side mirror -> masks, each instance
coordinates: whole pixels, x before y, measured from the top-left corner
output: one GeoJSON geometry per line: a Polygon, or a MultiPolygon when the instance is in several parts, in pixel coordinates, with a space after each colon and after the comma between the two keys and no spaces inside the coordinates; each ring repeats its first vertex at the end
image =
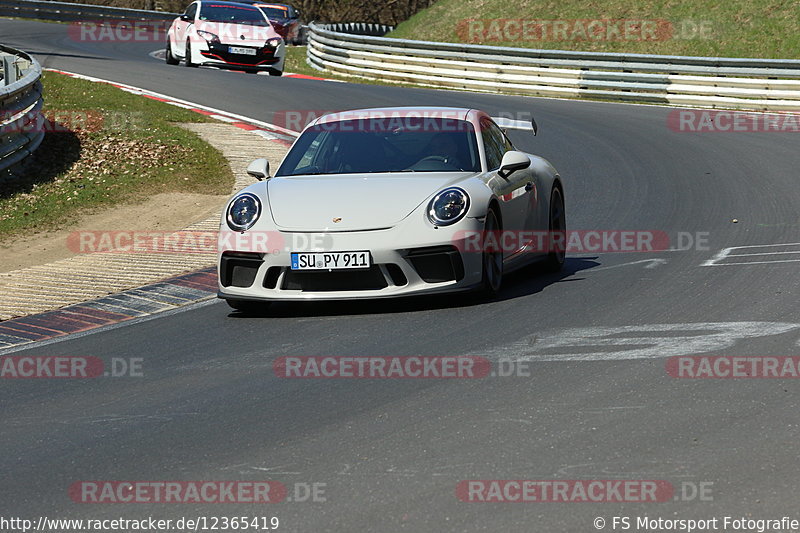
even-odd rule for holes
{"type": "Polygon", "coordinates": [[[181,21],[187,22],[191,22],[192,20],[188,15],[184,14],[183,14],[179,17],[181,21]]]}
{"type": "Polygon", "coordinates": [[[538,126],[534,118],[532,116],[531,119],[531,123],[533,134],[535,137],[537,135],[538,131],[538,126]]]}
{"type": "Polygon", "coordinates": [[[507,151],[502,158],[500,169],[498,171],[498,175],[504,179],[511,175],[512,173],[530,167],[531,162],[528,156],[522,152],[514,151],[507,151]]]}
{"type": "Polygon", "coordinates": [[[267,159],[261,158],[253,161],[248,166],[246,171],[248,175],[254,177],[260,181],[266,179],[270,178],[269,171],[269,163],[267,159]]]}

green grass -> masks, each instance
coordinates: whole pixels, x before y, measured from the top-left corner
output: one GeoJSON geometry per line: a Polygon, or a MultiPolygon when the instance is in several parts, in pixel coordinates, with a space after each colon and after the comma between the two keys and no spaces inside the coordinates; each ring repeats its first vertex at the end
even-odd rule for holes
{"type": "Polygon", "coordinates": [[[232,186],[233,178],[229,165],[220,152],[191,132],[176,124],[188,122],[208,122],[207,118],[193,112],[122,91],[112,86],[73,78],[49,72],[43,75],[45,102],[44,114],[59,123],[59,131],[46,133],[44,142],[23,167],[10,177],[0,178],[0,241],[20,234],[61,228],[72,223],[80,216],[100,208],[141,201],[154,194],[165,192],[179,192],[209,194],[227,194],[232,186]]]}
{"type": "Polygon", "coordinates": [[[284,68],[284,71],[306,75],[322,77],[329,77],[326,72],[325,75],[312,67],[306,63],[306,46],[287,46],[284,68]]]}
{"type": "Polygon", "coordinates": [[[387,37],[445,42],[473,42],[477,44],[531,48],[701,56],[779,58],[796,58],[800,52],[800,15],[797,2],[773,0],[659,0],[607,0],[601,1],[571,0],[440,0],[401,24],[387,37]],[[672,23],[673,33],[658,34],[658,39],[635,38],[628,40],[598,39],[542,39],[533,34],[527,38],[491,32],[490,19],[515,19],[548,21],[603,20],[663,20],[672,23]],[[484,20],[483,31],[470,31],[465,22],[470,19],[484,20]],[[705,24],[706,34],[693,30],[705,24]]]}

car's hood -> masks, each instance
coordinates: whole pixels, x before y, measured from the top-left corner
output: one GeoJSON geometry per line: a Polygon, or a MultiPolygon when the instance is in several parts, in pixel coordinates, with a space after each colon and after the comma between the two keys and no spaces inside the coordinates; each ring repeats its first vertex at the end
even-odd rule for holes
{"type": "Polygon", "coordinates": [[[254,26],[240,23],[214,22],[203,21],[196,26],[196,30],[201,30],[216,34],[219,38],[222,44],[233,45],[238,45],[250,47],[259,47],[264,46],[265,42],[271,38],[280,37],[272,26],[254,26]]]}
{"type": "Polygon", "coordinates": [[[308,232],[369,230],[392,227],[406,217],[433,194],[442,188],[463,179],[472,173],[420,173],[416,174],[385,174],[320,176],[273,178],[267,182],[270,208],[276,225],[283,230],[308,232]]]}

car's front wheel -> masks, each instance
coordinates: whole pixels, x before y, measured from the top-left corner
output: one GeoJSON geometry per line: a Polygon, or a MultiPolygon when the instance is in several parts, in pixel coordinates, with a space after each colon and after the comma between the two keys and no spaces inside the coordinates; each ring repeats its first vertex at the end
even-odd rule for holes
{"type": "Polygon", "coordinates": [[[247,314],[257,314],[265,312],[268,309],[270,302],[250,300],[226,299],[226,303],[234,310],[247,314]]]}
{"type": "Polygon", "coordinates": [[[496,214],[493,208],[488,210],[484,224],[484,228],[482,252],[482,279],[479,291],[482,296],[489,297],[496,295],[502,285],[503,271],[503,252],[501,248],[497,243],[497,236],[501,228],[496,214]]]}
{"type": "Polygon", "coordinates": [[[166,64],[171,65],[175,65],[179,64],[179,60],[173,55],[171,48],[171,43],[169,37],[167,40],[165,54],[165,58],[166,64]]]}
{"type": "Polygon", "coordinates": [[[198,65],[192,62],[192,57],[191,44],[190,39],[187,39],[185,50],[185,67],[197,67],[198,65]]]}

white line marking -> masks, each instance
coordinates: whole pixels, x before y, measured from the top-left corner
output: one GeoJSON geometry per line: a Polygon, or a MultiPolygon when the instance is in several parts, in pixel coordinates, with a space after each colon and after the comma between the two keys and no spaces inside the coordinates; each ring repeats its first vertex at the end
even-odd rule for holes
{"type": "Polygon", "coordinates": [[[781,263],[796,262],[800,262],[800,259],[795,259],[791,260],[782,260],[762,261],[740,262],[734,262],[720,263],[709,265],[701,265],[704,266],[718,266],[749,265],[770,264],[781,263]]]}
{"type": "Polygon", "coordinates": [[[750,248],[764,248],[768,247],[787,246],[800,246],[800,243],[796,242],[794,243],[781,243],[773,244],[751,245],[746,245],[728,248],[730,250],[750,248]]]}
{"type": "Polygon", "coordinates": [[[230,123],[238,122],[234,119],[223,115],[213,114],[215,115],[210,115],[210,118],[214,118],[214,119],[230,123]]]}
{"type": "Polygon", "coordinates": [[[702,263],[701,266],[716,266],[717,262],[722,260],[735,248],[725,248],[719,252],[712,258],[702,263]]]}
{"type": "Polygon", "coordinates": [[[508,345],[491,348],[486,353],[473,353],[500,360],[521,361],[598,361],[655,358],[683,355],[697,355],[709,352],[729,349],[742,340],[778,335],[798,330],[800,324],[775,322],[754,322],[724,322],[659,324],[613,327],[593,327],[561,328],[530,335],[508,345]]]}
{"type": "Polygon", "coordinates": [[[760,256],[776,255],[787,254],[796,254],[800,253],[800,251],[790,251],[786,252],[764,252],[760,253],[740,254],[732,254],[728,257],[737,257],[760,256]]]}
{"type": "Polygon", "coordinates": [[[710,259],[703,262],[700,266],[716,266],[747,265],[793,262],[800,262],[800,259],[743,262],[730,262],[722,263],[726,258],[733,257],[762,256],[785,254],[800,253],[800,251],[774,252],[768,252],[748,254],[732,254],[731,252],[737,250],[759,248],[767,248],[795,246],[800,246],[800,243],[784,243],[756,245],[748,245],[725,248],[716,254],[710,259]]]}
{"type": "Polygon", "coordinates": [[[655,268],[660,265],[666,264],[668,260],[662,259],[647,259],[610,266],[604,267],[591,269],[592,272],[594,272],[622,267],[632,265],[640,264],[645,263],[649,263],[643,268],[647,269],[651,269],[655,268]]]}

